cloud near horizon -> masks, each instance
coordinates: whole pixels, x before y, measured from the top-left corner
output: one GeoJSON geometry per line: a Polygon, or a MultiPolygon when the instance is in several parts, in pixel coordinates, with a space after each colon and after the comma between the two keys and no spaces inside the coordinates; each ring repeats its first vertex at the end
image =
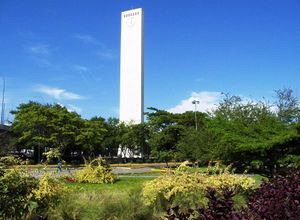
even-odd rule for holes
{"type": "Polygon", "coordinates": [[[203,92],[192,92],[189,98],[182,100],[179,104],[172,108],[168,109],[169,112],[176,113],[183,113],[187,111],[194,111],[195,107],[195,105],[191,102],[194,100],[200,101],[198,105],[197,103],[197,111],[204,112],[211,111],[217,108],[218,105],[221,100],[222,96],[222,92],[220,92],[201,91],[203,92]]]}
{"type": "Polygon", "coordinates": [[[70,112],[75,112],[79,114],[82,112],[82,108],[79,107],[74,105],[70,104],[65,105],[59,102],[57,104],[61,106],[62,107],[68,108],[66,109],[70,112]]]}
{"type": "Polygon", "coordinates": [[[77,100],[84,99],[84,97],[80,95],[71,92],[67,92],[66,90],[59,88],[46,86],[44,85],[37,85],[34,90],[36,91],[47,95],[58,100],[77,100]]]}

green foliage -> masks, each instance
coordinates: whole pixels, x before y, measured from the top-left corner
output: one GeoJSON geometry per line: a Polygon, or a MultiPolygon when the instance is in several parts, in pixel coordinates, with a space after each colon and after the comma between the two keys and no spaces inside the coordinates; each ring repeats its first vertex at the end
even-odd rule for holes
{"type": "Polygon", "coordinates": [[[151,150],[151,154],[159,160],[167,162],[173,159],[178,160],[184,160],[188,159],[192,161],[201,160],[205,160],[209,157],[207,153],[209,142],[207,142],[209,137],[205,128],[208,118],[208,114],[197,112],[198,124],[199,132],[195,132],[194,126],[195,128],[194,112],[187,112],[180,114],[174,114],[166,111],[153,108],[149,108],[152,112],[147,113],[149,129],[149,143],[151,150]]]}
{"type": "Polygon", "coordinates": [[[0,157],[0,166],[7,167],[17,165],[20,163],[18,159],[12,156],[7,156],[3,157],[0,157]]]}
{"type": "Polygon", "coordinates": [[[60,201],[66,193],[67,189],[63,186],[55,179],[51,178],[51,175],[48,173],[44,173],[39,179],[38,186],[32,190],[32,192],[30,196],[29,197],[30,199],[36,202],[40,212],[41,212],[41,208],[43,210],[47,210],[48,208],[53,207],[59,204],[60,201]]]}
{"type": "Polygon", "coordinates": [[[35,147],[35,158],[38,163],[42,156],[39,153],[44,147],[57,148],[62,152],[70,147],[75,145],[75,138],[78,133],[83,121],[78,114],[69,111],[64,107],[57,104],[53,105],[44,105],[34,102],[29,102],[29,103],[18,106],[17,110],[12,112],[15,116],[15,119],[12,125],[12,130],[16,137],[16,145],[21,147],[30,148],[35,147]]]}
{"type": "Polygon", "coordinates": [[[23,170],[19,169],[12,169],[4,171],[2,169],[0,172],[0,218],[17,219],[23,219],[27,218],[32,217],[37,214],[40,215],[44,215],[48,209],[57,205],[58,205],[63,196],[66,191],[64,187],[51,177],[47,172],[38,179],[34,178],[27,172],[23,170]]]}
{"type": "Polygon", "coordinates": [[[50,150],[42,154],[45,156],[46,156],[46,162],[49,163],[50,163],[61,158],[61,154],[59,150],[60,149],[55,148],[51,148],[50,150]]]}
{"type": "Polygon", "coordinates": [[[226,95],[214,112],[209,114],[197,112],[197,132],[195,128],[195,112],[190,111],[179,114],[153,108],[149,108],[150,112],[146,113],[147,117],[147,123],[135,125],[126,125],[113,118],[106,120],[100,117],[95,117],[89,120],[82,119],[78,114],[69,112],[67,109],[56,104],[52,105],[44,105],[33,102],[22,104],[13,112],[15,120],[12,126],[12,130],[15,140],[11,142],[17,149],[28,148],[34,148],[35,161],[39,161],[42,152],[46,147],[56,149],[62,154],[62,158],[67,161],[78,160],[82,155],[95,157],[99,155],[113,158],[121,145],[121,150],[128,150],[137,155],[141,154],[144,160],[149,158],[168,163],[173,160],[178,161],[188,160],[202,164],[206,164],[211,160],[220,160],[225,164],[232,164],[240,172],[247,169],[252,172],[258,172],[269,177],[274,176],[280,169],[297,164],[294,159],[300,155],[300,143],[299,102],[290,89],[276,90],[278,100],[272,104],[268,102],[253,102],[245,100],[237,96],[226,95]],[[277,107],[274,112],[274,103],[277,107]]]}
{"type": "Polygon", "coordinates": [[[6,218],[10,218],[23,219],[32,209],[31,205],[32,205],[30,198],[31,191],[37,187],[38,181],[34,178],[28,175],[28,174],[21,170],[16,169],[12,169],[4,173],[0,178],[0,216],[5,219],[6,218]]]}
{"type": "Polygon", "coordinates": [[[218,174],[214,175],[210,175],[198,172],[192,172],[191,168],[187,167],[185,163],[184,163],[173,172],[170,172],[163,176],[149,182],[145,183],[142,195],[146,205],[152,205],[158,200],[163,197],[164,199],[168,200],[171,204],[175,202],[186,202],[188,206],[194,205],[188,199],[192,197],[198,196],[197,200],[200,200],[203,205],[206,201],[204,196],[205,192],[208,187],[214,187],[219,193],[226,188],[236,193],[240,192],[243,193],[253,190],[255,182],[252,178],[242,175],[231,174],[228,170],[224,170],[218,174]],[[176,201],[176,197],[181,199],[176,201]]]}
{"type": "Polygon", "coordinates": [[[104,138],[101,144],[104,151],[101,153],[104,155],[110,156],[117,155],[119,146],[120,146],[121,142],[121,135],[122,137],[120,126],[121,128],[121,126],[118,119],[114,118],[108,118],[105,124],[106,133],[104,134],[104,138]]]}
{"type": "Polygon", "coordinates": [[[277,96],[278,101],[277,99],[276,105],[278,109],[278,113],[277,113],[279,120],[283,122],[288,124],[292,123],[296,123],[300,121],[300,112],[299,101],[293,94],[293,90],[289,89],[281,89],[275,91],[277,96]]]}
{"type": "Polygon", "coordinates": [[[287,176],[278,176],[268,182],[263,183],[253,194],[246,206],[239,210],[235,208],[234,193],[230,190],[226,189],[219,193],[214,189],[210,187],[207,191],[208,204],[206,207],[201,205],[196,208],[189,208],[187,211],[178,205],[168,209],[165,217],[170,220],[179,219],[200,220],[198,219],[208,220],[223,219],[221,220],[242,219],[252,220],[254,219],[263,220],[267,219],[274,220],[293,220],[299,219],[300,211],[300,206],[299,202],[300,194],[299,186],[300,170],[290,170],[287,176]]]}
{"type": "Polygon", "coordinates": [[[111,171],[111,169],[109,165],[104,160],[100,159],[94,159],[94,160],[89,163],[90,164],[85,164],[84,168],[76,172],[75,177],[78,182],[87,183],[114,183],[116,180],[116,176],[111,171]]]}
{"type": "Polygon", "coordinates": [[[121,144],[121,150],[124,150],[129,149],[133,154],[134,155],[138,155],[140,154],[146,157],[148,157],[150,153],[149,145],[147,141],[146,140],[148,139],[149,135],[149,129],[146,123],[141,123],[143,124],[121,124],[120,127],[122,128],[121,137],[121,141],[120,146],[121,144]]]}
{"type": "Polygon", "coordinates": [[[279,164],[279,160],[289,152],[293,154],[296,153],[299,138],[299,134],[294,127],[288,126],[280,121],[277,117],[276,114],[271,111],[271,106],[266,103],[253,103],[249,102],[245,103],[241,98],[234,96],[227,96],[215,112],[210,123],[210,129],[215,133],[217,138],[213,148],[214,157],[222,160],[228,163],[234,163],[240,170],[247,169],[253,169],[256,167],[251,167],[254,161],[260,161],[259,172],[263,173],[268,176],[274,175],[279,164]],[[239,159],[243,157],[243,161],[239,159]]]}
{"type": "Polygon", "coordinates": [[[94,153],[100,153],[104,151],[103,147],[101,143],[103,142],[105,135],[107,131],[105,127],[105,120],[102,118],[95,117],[90,120],[85,120],[83,126],[80,130],[79,134],[76,138],[76,140],[77,144],[81,146],[83,151],[85,152],[94,153]]]}
{"type": "Polygon", "coordinates": [[[279,160],[279,163],[281,167],[285,167],[300,168],[300,156],[296,155],[286,155],[286,156],[279,160]]]}
{"type": "Polygon", "coordinates": [[[211,149],[210,149],[214,142],[215,141],[214,136],[209,130],[203,127],[203,128],[198,129],[197,131],[193,128],[191,128],[185,129],[181,139],[179,140],[178,147],[178,154],[179,159],[184,160],[188,159],[193,162],[197,161],[203,164],[210,160],[212,156],[211,149]]]}
{"type": "Polygon", "coordinates": [[[129,178],[122,178],[114,184],[105,184],[97,185],[99,184],[78,183],[66,184],[70,189],[69,196],[65,197],[61,203],[53,209],[49,210],[48,215],[49,219],[80,219],[84,220],[97,219],[125,219],[123,220],[132,219],[155,219],[151,210],[143,204],[140,194],[141,192],[142,184],[149,179],[133,177],[129,178]]]}
{"type": "Polygon", "coordinates": [[[6,131],[0,131],[0,155],[2,156],[7,154],[11,149],[12,148],[11,143],[13,142],[12,133],[8,130],[6,131]]]}
{"type": "Polygon", "coordinates": [[[83,192],[76,194],[71,194],[60,203],[55,209],[49,210],[48,215],[50,219],[87,219],[85,220],[94,219],[148,219],[152,219],[152,211],[147,208],[142,202],[140,198],[140,190],[131,190],[124,193],[96,192],[83,192]]]}
{"type": "Polygon", "coordinates": [[[232,164],[231,164],[228,166],[223,165],[220,161],[210,161],[207,168],[207,173],[210,175],[225,173],[232,172],[232,164]]]}

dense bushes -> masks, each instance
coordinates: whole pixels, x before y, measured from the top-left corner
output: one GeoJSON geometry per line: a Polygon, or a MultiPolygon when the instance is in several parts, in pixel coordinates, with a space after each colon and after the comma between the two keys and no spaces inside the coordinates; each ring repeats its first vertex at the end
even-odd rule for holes
{"type": "Polygon", "coordinates": [[[234,205],[233,198],[234,193],[231,191],[226,189],[219,195],[217,195],[217,191],[212,188],[208,188],[206,196],[208,200],[208,204],[206,208],[200,206],[195,209],[191,209],[191,208],[186,211],[182,211],[178,205],[168,209],[167,212],[166,218],[170,220],[178,219],[183,220],[189,219],[192,220],[200,219],[203,220],[221,220],[242,219],[240,214],[234,209],[234,205]]]}
{"type": "Polygon", "coordinates": [[[55,181],[51,178],[49,174],[44,174],[39,180],[31,176],[26,172],[22,170],[18,169],[7,170],[9,171],[2,170],[0,177],[0,218],[24,219],[29,216],[40,215],[44,215],[49,207],[51,207],[57,204],[63,195],[63,191],[60,185],[55,181]]]}
{"type": "Polygon", "coordinates": [[[229,189],[233,192],[238,193],[245,193],[249,191],[253,190],[255,182],[253,179],[244,175],[238,175],[232,174],[228,171],[224,171],[218,174],[210,175],[198,172],[193,172],[193,168],[187,167],[184,163],[173,172],[167,174],[154,180],[147,182],[144,187],[143,192],[143,198],[146,205],[153,205],[157,201],[162,198],[167,200],[170,204],[177,203],[177,198],[180,197],[180,203],[186,203],[187,207],[193,205],[193,200],[206,205],[205,192],[208,187],[214,187],[219,193],[225,189],[229,189]]]}
{"type": "Polygon", "coordinates": [[[3,173],[3,174],[0,178],[0,215],[4,218],[11,218],[9,217],[21,218],[25,216],[29,212],[32,207],[30,205],[32,204],[29,198],[30,194],[31,194],[31,190],[37,187],[38,181],[34,178],[19,170],[14,169],[3,173]]]}
{"type": "Polygon", "coordinates": [[[212,220],[216,219],[229,220],[233,219],[240,220],[252,219],[261,220],[294,220],[299,219],[300,213],[300,169],[289,173],[286,177],[279,176],[272,180],[263,184],[254,194],[250,199],[245,208],[241,210],[235,210],[233,199],[234,193],[230,190],[226,189],[219,195],[215,189],[209,188],[207,191],[206,197],[208,198],[208,206],[200,206],[194,209],[191,208],[187,210],[182,211],[179,206],[175,206],[167,210],[166,218],[171,220],[178,219],[190,219],[212,220]]]}
{"type": "Polygon", "coordinates": [[[51,175],[48,173],[44,173],[39,179],[38,186],[32,190],[30,197],[36,203],[40,210],[41,209],[45,209],[45,210],[50,207],[53,207],[59,203],[62,197],[67,191],[67,189],[60,184],[59,183],[56,179],[51,178],[51,175]]]}
{"type": "Polygon", "coordinates": [[[250,214],[258,219],[272,219],[276,220],[293,219],[300,219],[300,169],[296,170],[290,171],[288,175],[284,177],[280,176],[268,182],[262,184],[262,186],[256,191],[254,195],[250,200],[248,204],[250,214]]]}
{"type": "Polygon", "coordinates": [[[87,164],[85,164],[85,167],[81,170],[77,171],[75,177],[76,181],[84,183],[113,183],[117,180],[115,174],[111,173],[111,169],[109,165],[110,164],[107,164],[105,160],[100,159],[96,159],[87,164]]]}
{"type": "Polygon", "coordinates": [[[19,164],[19,160],[16,158],[12,156],[7,156],[3,157],[0,157],[0,166],[5,167],[7,167],[17,165],[19,164]]]}

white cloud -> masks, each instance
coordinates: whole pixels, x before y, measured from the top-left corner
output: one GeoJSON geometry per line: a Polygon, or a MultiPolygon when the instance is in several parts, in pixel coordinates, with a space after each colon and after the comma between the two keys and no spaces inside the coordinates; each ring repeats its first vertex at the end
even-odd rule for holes
{"type": "Polygon", "coordinates": [[[97,52],[97,54],[98,55],[100,59],[104,59],[111,60],[115,58],[116,58],[115,54],[111,52],[107,51],[101,51],[97,52]]]}
{"type": "Polygon", "coordinates": [[[191,102],[194,100],[200,101],[198,105],[197,103],[197,111],[205,112],[210,111],[216,108],[222,97],[222,94],[219,92],[215,92],[203,91],[201,92],[192,92],[189,98],[182,100],[179,104],[172,108],[168,110],[169,112],[176,113],[182,113],[188,111],[192,111],[195,109],[195,105],[191,102]]]}
{"type": "Polygon", "coordinates": [[[62,107],[66,107],[69,112],[73,112],[80,113],[82,112],[82,109],[81,108],[74,105],[70,104],[65,105],[59,102],[55,103],[59,105],[62,107]]]}
{"type": "Polygon", "coordinates": [[[68,106],[67,104],[67,110],[70,112],[75,112],[80,114],[82,111],[83,110],[79,107],[74,105],[69,104],[68,106]]]}
{"type": "Polygon", "coordinates": [[[49,45],[42,43],[37,43],[27,47],[27,49],[31,54],[36,55],[46,56],[50,55],[50,50],[49,45]]]}
{"type": "Polygon", "coordinates": [[[85,72],[89,71],[89,68],[85,66],[76,64],[76,65],[73,66],[73,68],[77,71],[81,72],[85,72]]]}
{"type": "Polygon", "coordinates": [[[80,95],[74,93],[68,92],[65,90],[60,88],[50,87],[42,85],[38,85],[40,86],[36,86],[35,91],[45,94],[54,98],[58,100],[76,100],[83,99],[84,97],[80,95]]]}
{"type": "Polygon", "coordinates": [[[116,55],[103,43],[98,40],[93,36],[88,34],[74,34],[73,37],[74,38],[79,41],[85,44],[94,45],[96,50],[98,50],[98,52],[96,52],[96,54],[100,59],[111,60],[116,58],[116,55]],[[100,51],[99,49],[100,47],[100,51]]]}
{"type": "Polygon", "coordinates": [[[96,39],[96,38],[91,35],[87,34],[74,34],[73,37],[74,38],[86,44],[92,44],[104,47],[103,43],[102,43],[96,39]]]}

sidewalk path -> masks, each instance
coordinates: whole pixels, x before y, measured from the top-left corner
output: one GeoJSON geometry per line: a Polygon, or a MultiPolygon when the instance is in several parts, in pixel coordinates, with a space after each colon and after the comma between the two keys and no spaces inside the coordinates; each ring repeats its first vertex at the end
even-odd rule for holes
{"type": "MultiPolygon", "coordinates": [[[[45,173],[45,172],[50,173],[52,173],[53,176],[72,174],[77,171],[83,168],[70,168],[66,169],[64,168],[63,167],[62,172],[58,172],[56,168],[47,168],[45,169],[34,169],[30,170],[30,171],[34,177],[38,177],[45,173]]],[[[113,167],[112,169],[112,173],[120,175],[125,174],[141,174],[146,173],[144,174],[151,172],[152,168],[148,167],[138,168],[120,167],[113,167]]],[[[146,174],[145,176],[147,176],[146,174]]]]}

